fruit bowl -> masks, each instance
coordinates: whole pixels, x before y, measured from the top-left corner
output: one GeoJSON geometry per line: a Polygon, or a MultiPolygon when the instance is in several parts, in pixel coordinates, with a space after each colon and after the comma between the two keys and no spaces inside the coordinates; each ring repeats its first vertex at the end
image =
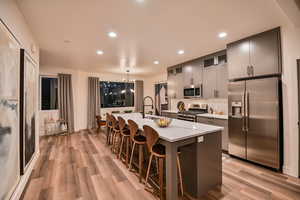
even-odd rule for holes
{"type": "Polygon", "coordinates": [[[159,119],[155,119],[154,121],[159,127],[164,128],[168,127],[171,123],[172,121],[172,119],[168,118],[157,118],[159,119]]]}

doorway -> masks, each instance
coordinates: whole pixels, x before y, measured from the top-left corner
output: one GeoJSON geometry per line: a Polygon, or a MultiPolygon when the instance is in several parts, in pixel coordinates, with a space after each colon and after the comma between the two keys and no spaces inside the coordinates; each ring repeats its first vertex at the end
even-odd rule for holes
{"type": "MultiPolygon", "coordinates": [[[[300,119],[300,59],[298,59],[297,62],[297,70],[298,86],[298,119],[299,121],[300,119]]],[[[300,125],[298,120],[298,177],[300,178],[300,125]]]]}

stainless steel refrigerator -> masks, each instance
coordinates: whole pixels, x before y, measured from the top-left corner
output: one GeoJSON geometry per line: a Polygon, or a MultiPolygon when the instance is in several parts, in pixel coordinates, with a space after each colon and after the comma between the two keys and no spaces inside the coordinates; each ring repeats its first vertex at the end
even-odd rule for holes
{"type": "Polygon", "coordinates": [[[271,77],[269,78],[262,78],[229,82],[229,122],[229,154],[278,170],[281,169],[281,124],[281,103],[280,99],[281,93],[281,83],[279,77],[271,77]]]}

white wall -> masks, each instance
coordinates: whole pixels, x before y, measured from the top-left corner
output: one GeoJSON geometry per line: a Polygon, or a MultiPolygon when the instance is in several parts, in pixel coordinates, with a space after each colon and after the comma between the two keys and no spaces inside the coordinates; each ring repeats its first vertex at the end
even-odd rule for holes
{"type": "Polygon", "coordinates": [[[297,68],[296,59],[300,59],[300,27],[296,28],[291,24],[287,24],[282,27],[282,45],[283,67],[283,73],[282,77],[283,87],[283,100],[284,134],[284,172],[294,176],[298,176],[298,161],[299,147],[298,140],[299,142],[298,124],[298,110],[299,112],[298,103],[297,73],[297,68]]]}
{"type": "MultiPolygon", "coordinates": [[[[56,75],[59,73],[64,73],[71,74],[72,76],[73,95],[74,99],[74,119],[75,131],[83,130],[87,128],[87,116],[88,94],[88,77],[98,77],[102,80],[111,81],[122,81],[125,77],[121,75],[117,74],[103,73],[92,73],[79,70],[60,67],[45,66],[41,66],[40,71],[40,75],[56,75]]],[[[41,129],[40,134],[43,135],[44,131],[43,125],[45,120],[42,116],[46,118],[52,113],[53,116],[59,116],[55,112],[51,111],[40,111],[42,115],[40,121],[40,125],[41,129]]],[[[140,76],[129,76],[130,80],[143,80],[144,78],[140,76]]],[[[117,109],[101,109],[101,114],[112,111],[117,109]]],[[[133,110],[133,107],[126,107],[124,108],[119,108],[116,110],[125,110],[129,109],[133,110]]]]}
{"type": "MultiPolygon", "coordinates": [[[[21,44],[21,48],[24,48],[27,53],[34,59],[36,63],[39,63],[39,48],[38,44],[35,40],[33,35],[27,25],[24,19],[22,14],[19,10],[17,5],[16,5],[15,1],[11,0],[0,0],[0,18],[6,25],[21,44]],[[31,51],[35,48],[35,52],[31,51]]],[[[23,176],[21,176],[21,179],[11,199],[18,199],[21,194],[30,175],[33,167],[38,156],[39,152],[39,128],[36,123],[36,153],[34,154],[32,162],[28,166],[27,170],[23,176]]],[[[39,119],[39,114],[37,111],[36,120],[37,122],[39,119]]],[[[37,69],[39,71],[39,65],[37,69]]],[[[37,75],[39,73],[37,70],[37,75]]],[[[38,99],[35,100],[38,101],[38,99]]],[[[38,109],[38,107],[35,108],[38,109]]]]}

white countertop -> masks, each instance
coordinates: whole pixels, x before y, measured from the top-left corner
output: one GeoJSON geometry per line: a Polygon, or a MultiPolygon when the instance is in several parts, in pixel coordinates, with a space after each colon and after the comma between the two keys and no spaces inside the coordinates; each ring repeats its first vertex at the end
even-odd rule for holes
{"type": "Polygon", "coordinates": [[[201,117],[212,118],[221,119],[228,120],[228,115],[213,114],[205,113],[203,114],[198,114],[197,116],[201,117]]]}
{"type": "Polygon", "coordinates": [[[176,110],[163,110],[160,112],[173,113],[178,113],[178,111],[176,110]]]}
{"type": "MultiPolygon", "coordinates": [[[[128,119],[135,121],[138,125],[141,130],[145,124],[146,125],[150,126],[155,129],[158,133],[161,139],[165,140],[169,142],[174,142],[182,140],[199,136],[214,132],[221,131],[225,128],[222,127],[214,126],[200,123],[184,121],[182,120],[173,119],[173,120],[169,127],[165,128],[162,128],[158,127],[152,119],[142,118],[142,114],[140,113],[130,113],[126,114],[112,114],[116,117],[120,116],[124,118],[127,122],[128,119]]],[[[147,115],[146,116],[158,117],[160,116],[147,115]]]]}
{"type": "MultiPolygon", "coordinates": [[[[221,119],[228,120],[228,115],[213,114],[205,113],[203,114],[198,114],[197,116],[201,117],[212,118],[221,119]]],[[[176,113],[177,115],[178,111],[176,110],[164,110],[161,112],[170,113],[176,113]]]]}

